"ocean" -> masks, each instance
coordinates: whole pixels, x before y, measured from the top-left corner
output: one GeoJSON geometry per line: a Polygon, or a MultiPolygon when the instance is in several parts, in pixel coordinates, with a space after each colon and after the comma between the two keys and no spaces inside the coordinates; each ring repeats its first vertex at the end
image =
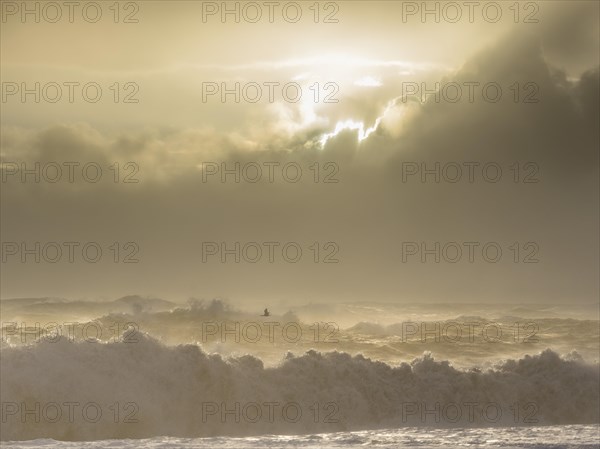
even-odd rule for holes
{"type": "Polygon", "coordinates": [[[41,447],[196,447],[200,448],[321,447],[521,447],[525,448],[598,447],[600,414],[598,349],[599,327],[593,308],[552,306],[487,306],[487,313],[471,305],[405,307],[383,304],[295,305],[282,314],[261,315],[238,309],[223,301],[192,301],[184,305],[132,296],[109,302],[67,302],[50,298],[2,302],[3,317],[0,385],[2,393],[2,448],[41,447]]]}
{"type": "Polygon", "coordinates": [[[411,428],[370,431],[345,432],[299,436],[281,435],[267,435],[259,437],[233,438],[218,437],[185,439],[165,437],[135,440],[109,440],[90,442],[58,442],[54,440],[35,440],[24,442],[1,444],[8,449],[45,448],[83,448],[88,449],[111,448],[179,448],[220,449],[301,448],[305,449],[330,448],[360,448],[364,447],[383,448],[414,447],[424,449],[446,447],[524,449],[557,449],[562,448],[577,449],[598,448],[600,435],[598,425],[545,426],[544,427],[489,429],[476,428],[470,429],[440,429],[411,428]]]}

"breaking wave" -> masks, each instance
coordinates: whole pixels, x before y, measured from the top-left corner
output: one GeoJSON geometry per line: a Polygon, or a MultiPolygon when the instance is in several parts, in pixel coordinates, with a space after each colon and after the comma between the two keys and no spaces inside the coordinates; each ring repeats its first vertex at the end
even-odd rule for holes
{"type": "Polygon", "coordinates": [[[300,356],[287,355],[276,367],[266,368],[260,358],[248,355],[229,358],[207,353],[195,344],[168,346],[145,334],[140,334],[135,342],[73,342],[61,336],[56,342],[42,341],[31,345],[2,348],[0,386],[2,393],[1,440],[26,440],[40,438],[75,441],[115,438],[146,438],[156,436],[192,437],[225,435],[298,434],[412,426],[459,427],[584,424],[599,423],[599,368],[597,364],[587,364],[577,354],[563,357],[548,349],[536,355],[500,362],[490,369],[458,370],[447,361],[437,361],[429,354],[396,366],[341,352],[307,352],[300,356]]]}

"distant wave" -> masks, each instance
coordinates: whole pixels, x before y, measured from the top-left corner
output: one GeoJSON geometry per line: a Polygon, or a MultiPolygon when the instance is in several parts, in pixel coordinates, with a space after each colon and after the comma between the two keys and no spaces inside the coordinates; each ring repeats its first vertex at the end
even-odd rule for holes
{"type": "Polygon", "coordinates": [[[114,438],[145,438],[160,435],[186,437],[223,435],[298,434],[423,425],[441,427],[586,424],[599,422],[599,368],[576,357],[562,358],[551,350],[517,360],[507,360],[486,371],[454,369],[448,361],[438,361],[426,354],[414,361],[396,366],[340,352],[321,353],[311,350],[301,356],[288,355],[276,368],[265,368],[261,359],[249,355],[227,359],[203,352],[198,345],[167,346],[141,333],[136,343],[100,343],[72,342],[62,337],[57,342],[41,341],[33,345],[1,348],[0,386],[2,393],[2,440],[49,438],[74,441],[114,438]]]}

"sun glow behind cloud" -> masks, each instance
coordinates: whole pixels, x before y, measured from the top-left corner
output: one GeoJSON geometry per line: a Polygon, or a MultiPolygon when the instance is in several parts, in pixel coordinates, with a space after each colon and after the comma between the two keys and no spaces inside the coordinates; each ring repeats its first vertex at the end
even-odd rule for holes
{"type": "Polygon", "coordinates": [[[320,140],[321,145],[324,147],[329,139],[336,136],[345,130],[358,130],[358,142],[365,140],[372,132],[376,130],[382,118],[378,117],[376,120],[374,125],[366,129],[363,122],[355,121],[351,119],[343,121],[337,123],[334,131],[323,135],[320,140]]]}
{"type": "MultiPolygon", "coordinates": [[[[306,69],[295,74],[293,80],[297,82],[302,80],[303,88],[311,92],[315,85],[321,87],[325,84],[323,80],[335,78],[341,87],[341,91],[346,92],[348,88],[376,89],[384,86],[380,74],[369,73],[375,68],[396,70],[396,76],[411,74],[419,71],[440,70],[440,65],[418,63],[410,61],[388,60],[375,60],[356,55],[338,53],[336,54],[321,55],[311,58],[286,60],[275,63],[256,63],[260,66],[268,65],[271,69],[275,69],[304,67],[306,69]]],[[[385,116],[396,103],[396,99],[391,99],[386,106],[385,110],[370,124],[360,117],[349,117],[336,121],[332,131],[324,133],[316,140],[323,149],[327,142],[344,131],[356,131],[358,142],[364,141],[378,128],[385,116]]],[[[324,124],[331,123],[327,117],[327,113],[319,108],[311,96],[307,95],[300,103],[292,128],[296,130],[317,125],[319,121],[324,124]]],[[[284,115],[289,119],[293,114],[284,107],[279,108],[286,111],[284,115]]],[[[389,117],[395,120],[399,117],[396,110],[389,117]]]]}
{"type": "Polygon", "coordinates": [[[364,122],[351,119],[341,121],[337,121],[334,131],[323,134],[319,140],[319,141],[323,150],[328,141],[328,140],[338,135],[345,130],[353,130],[358,131],[357,136],[358,142],[361,142],[368,138],[379,126],[386,117],[396,120],[400,119],[404,114],[404,109],[399,109],[397,103],[398,97],[388,102],[382,114],[377,118],[372,126],[366,127],[364,122]]]}

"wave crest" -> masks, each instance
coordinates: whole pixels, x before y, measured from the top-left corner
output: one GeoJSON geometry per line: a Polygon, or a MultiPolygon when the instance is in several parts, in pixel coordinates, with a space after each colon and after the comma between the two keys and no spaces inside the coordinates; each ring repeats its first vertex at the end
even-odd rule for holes
{"type": "Polygon", "coordinates": [[[575,357],[562,358],[551,350],[517,360],[507,360],[488,370],[458,370],[448,361],[437,361],[429,354],[396,366],[341,352],[322,353],[312,350],[300,356],[289,355],[275,368],[266,368],[261,359],[250,355],[225,359],[219,355],[205,353],[198,345],[167,346],[149,336],[140,334],[137,343],[98,343],[74,342],[62,337],[56,342],[41,341],[33,345],[3,348],[0,381],[2,393],[2,440],[49,438],[60,440],[85,440],[115,438],[143,438],[161,435],[187,437],[223,435],[293,434],[421,425],[454,426],[523,425],[532,414],[528,404],[534,404],[536,425],[599,423],[599,365],[589,365],[575,357]],[[100,406],[104,417],[96,423],[82,419],[76,409],[72,423],[65,416],[56,422],[53,409],[49,420],[42,410],[49,403],[63,404],[68,401],[83,404],[94,403],[100,406]],[[478,410],[455,421],[456,407],[463,408],[465,403],[494,404],[501,409],[501,417],[492,421],[478,410]],[[300,409],[301,417],[294,421],[296,414],[279,416],[284,407],[295,403],[293,413],[300,409]],[[524,407],[515,423],[514,403],[524,407]],[[31,412],[23,420],[22,406],[31,412]],[[36,422],[35,404],[40,404],[36,422]],[[126,421],[126,416],[134,417],[136,421],[126,421]],[[254,422],[259,411],[263,416],[254,422]],[[436,406],[440,410],[436,420],[436,406]]]}

